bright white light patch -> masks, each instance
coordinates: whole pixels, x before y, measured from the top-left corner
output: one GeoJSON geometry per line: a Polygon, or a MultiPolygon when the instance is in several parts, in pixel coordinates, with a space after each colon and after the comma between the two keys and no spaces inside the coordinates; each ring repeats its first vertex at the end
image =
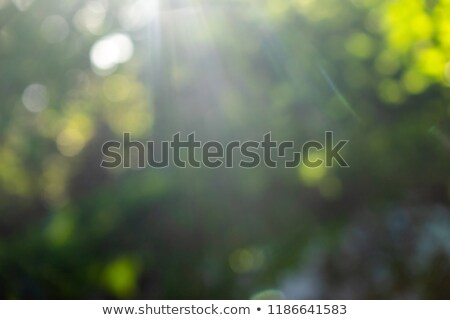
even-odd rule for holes
{"type": "Polygon", "coordinates": [[[24,91],[22,97],[22,101],[26,109],[30,111],[35,113],[43,111],[47,107],[48,101],[48,96],[47,89],[44,85],[35,83],[37,84],[32,84],[27,87],[24,91]]]}
{"type": "Polygon", "coordinates": [[[101,1],[89,1],[84,7],[77,12],[74,18],[74,22],[76,27],[81,31],[89,31],[87,32],[97,35],[101,35],[102,31],[107,9],[107,2],[101,1]]]}
{"type": "Polygon", "coordinates": [[[143,27],[157,18],[159,14],[159,0],[136,0],[124,6],[119,15],[119,20],[123,28],[127,30],[133,30],[138,29],[143,27]]]}
{"type": "Polygon", "coordinates": [[[132,56],[134,51],[134,47],[133,43],[128,35],[120,33],[115,33],[102,38],[93,45],[90,52],[90,58],[91,62],[96,69],[102,71],[109,71],[115,68],[118,64],[127,62],[132,56]]]}

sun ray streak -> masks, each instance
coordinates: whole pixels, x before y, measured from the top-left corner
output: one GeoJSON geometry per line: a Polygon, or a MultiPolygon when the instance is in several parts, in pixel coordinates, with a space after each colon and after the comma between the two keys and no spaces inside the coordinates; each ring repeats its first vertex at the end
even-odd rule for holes
{"type": "Polygon", "coordinates": [[[337,96],[338,98],[341,102],[352,115],[356,120],[361,121],[360,117],[351,106],[347,99],[345,97],[337,87],[336,85],[324,68],[320,62],[317,62],[317,67],[319,68],[320,72],[327,82],[330,87],[337,96]]]}

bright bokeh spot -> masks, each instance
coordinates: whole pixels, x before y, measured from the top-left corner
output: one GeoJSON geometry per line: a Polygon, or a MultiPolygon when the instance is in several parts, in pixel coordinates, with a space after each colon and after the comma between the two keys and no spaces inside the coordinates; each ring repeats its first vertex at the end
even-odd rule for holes
{"type": "Polygon", "coordinates": [[[81,9],[77,12],[74,18],[74,23],[78,30],[82,31],[86,31],[92,34],[99,35],[101,34],[103,28],[104,22],[106,16],[107,4],[105,1],[100,1],[90,1],[81,9]]]}
{"type": "Polygon", "coordinates": [[[57,142],[58,148],[63,155],[70,157],[77,155],[84,147],[85,141],[83,133],[76,129],[68,128],[63,130],[59,136],[58,135],[57,142]]]}
{"type": "Polygon", "coordinates": [[[356,57],[364,59],[365,58],[369,58],[372,54],[374,50],[374,46],[373,41],[367,34],[363,33],[355,33],[350,37],[346,43],[345,47],[348,52],[356,57]]]}
{"type": "Polygon", "coordinates": [[[449,49],[450,49],[450,3],[445,10],[446,11],[442,10],[439,14],[436,15],[441,18],[437,21],[436,25],[438,37],[440,41],[444,48],[449,49]]]}
{"type": "Polygon", "coordinates": [[[382,22],[383,28],[387,34],[387,38],[390,47],[402,53],[406,53],[411,50],[413,44],[418,41],[429,39],[433,32],[433,27],[430,18],[424,12],[423,2],[418,0],[396,0],[388,3],[382,22]]]}
{"type": "Polygon", "coordinates": [[[133,43],[128,35],[121,33],[115,33],[102,38],[94,44],[91,49],[90,56],[91,62],[94,68],[101,71],[110,71],[116,68],[118,64],[127,62],[132,56],[134,51],[134,47],[133,43]]]}
{"type": "Polygon", "coordinates": [[[93,126],[91,120],[87,117],[81,114],[77,114],[69,117],[63,130],[59,133],[56,140],[58,149],[64,156],[71,157],[78,155],[82,150],[93,134],[93,126]]]}
{"type": "Polygon", "coordinates": [[[28,111],[36,113],[44,110],[47,106],[49,101],[47,89],[44,85],[37,83],[28,86],[24,91],[22,95],[22,101],[25,107],[28,111]]]}
{"type": "Polygon", "coordinates": [[[447,60],[443,52],[436,48],[429,48],[420,51],[417,55],[417,61],[419,70],[423,72],[424,74],[437,79],[441,79],[443,75],[443,71],[445,67],[447,60]]]}
{"type": "MultiPolygon", "coordinates": [[[[401,81],[404,89],[411,94],[419,94],[426,90],[432,82],[442,82],[446,79],[445,66],[450,57],[450,1],[425,2],[418,0],[397,0],[387,2],[383,10],[382,20],[382,30],[389,49],[397,54],[406,69],[401,76],[401,81]]],[[[385,102],[401,102],[400,91],[391,85],[382,87],[380,95],[385,102]]],[[[378,71],[385,75],[392,75],[397,71],[391,67],[393,59],[379,56],[376,65],[378,71]]]]}
{"type": "Polygon", "coordinates": [[[136,262],[132,259],[127,257],[123,257],[114,261],[108,265],[106,267],[103,274],[103,279],[106,287],[115,295],[120,298],[126,298],[131,296],[135,292],[138,274],[138,266],[136,262]]]}
{"type": "Polygon", "coordinates": [[[310,162],[315,162],[320,160],[323,161],[322,164],[316,167],[310,167],[304,164],[300,165],[298,169],[299,178],[304,184],[310,186],[314,186],[318,185],[321,180],[325,178],[327,172],[327,168],[324,161],[324,152],[311,152],[308,157],[310,162]]]}
{"type": "Polygon", "coordinates": [[[422,92],[428,87],[429,83],[428,79],[425,77],[420,73],[413,69],[408,71],[403,75],[402,80],[403,85],[408,92],[412,94],[418,94],[422,92]]]}

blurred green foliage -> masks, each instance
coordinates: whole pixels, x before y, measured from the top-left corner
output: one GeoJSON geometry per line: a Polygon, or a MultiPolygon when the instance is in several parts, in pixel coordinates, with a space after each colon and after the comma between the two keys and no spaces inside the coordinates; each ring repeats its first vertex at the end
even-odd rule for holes
{"type": "Polygon", "coordinates": [[[0,0],[0,298],[258,298],[262,297],[319,298],[450,298],[450,125],[450,0],[389,0],[230,0],[147,0],[0,0]],[[325,130],[333,130],[337,138],[351,140],[344,152],[351,168],[245,169],[101,169],[101,145],[129,131],[136,140],[168,140],[175,132],[196,132],[198,139],[223,141],[259,139],[269,130],[277,140],[293,140],[299,145],[309,139],[322,139],[325,130]]]}

